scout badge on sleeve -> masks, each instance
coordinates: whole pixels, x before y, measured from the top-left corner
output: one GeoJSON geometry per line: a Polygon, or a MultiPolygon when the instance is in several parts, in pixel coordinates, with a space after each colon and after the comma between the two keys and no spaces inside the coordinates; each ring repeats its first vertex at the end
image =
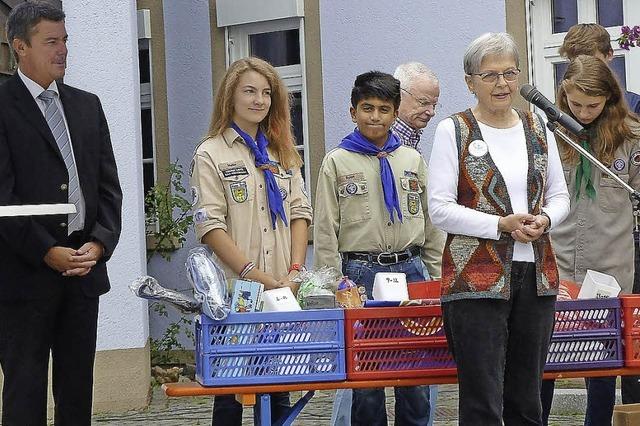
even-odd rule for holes
{"type": "Polygon", "coordinates": [[[613,163],[613,167],[615,171],[619,172],[623,171],[626,165],[625,161],[621,158],[617,158],[613,163]]]}
{"type": "Polygon", "coordinates": [[[248,197],[248,192],[247,185],[245,181],[238,182],[234,182],[230,184],[230,188],[232,197],[236,202],[241,203],[245,202],[248,197]]]}
{"type": "Polygon", "coordinates": [[[635,166],[640,166],[640,151],[635,151],[631,156],[631,163],[635,166]]]}
{"type": "Polygon", "coordinates": [[[209,219],[208,218],[207,212],[205,208],[201,208],[197,210],[196,210],[193,215],[194,221],[197,225],[204,222],[209,219]]]}
{"type": "Polygon", "coordinates": [[[414,192],[407,194],[407,207],[410,214],[414,215],[418,213],[420,204],[420,199],[418,194],[414,192]]]}

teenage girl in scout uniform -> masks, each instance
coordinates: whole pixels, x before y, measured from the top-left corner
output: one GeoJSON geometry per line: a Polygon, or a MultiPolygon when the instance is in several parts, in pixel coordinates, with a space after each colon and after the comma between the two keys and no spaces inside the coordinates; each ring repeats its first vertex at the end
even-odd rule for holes
{"type": "MultiPolygon", "coordinates": [[[[565,178],[571,199],[570,213],[566,220],[550,233],[557,260],[560,278],[580,283],[584,280],[587,268],[614,276],[622,288],[622,293],[632,293],[634,273],[634,254],[632,205],[628,193],[616,183],[563,141],[558,143],[565,178]]],[[[592,56],[580,55],[570,63],[558,90],[557,103],[560,109],[577,120],[586,129],[586,137],[577,141],[620,178],[636,190],[640,189],[640,122],[637,116],[629,111],[622,91],[611,69],[601,60],[592,56]]],[[[615,377],[587,379],[587,405],[585,425],[610,424],[615,400],[615,377]]],[[[543,405],[546,423],[553,396],[553,381],[546,381],[543,386],[543,405]]]]}
{"type": "MultiPolygon", "coordinates": [[[[199,241],[206,244],[220,259],[228,279],[245,278],[263,283],[267,289],[293,285],[292,280],[304,266],[307,244],[307,229],[312,217],[312,210],[305,190],[300,168],[303,162],[294,146],[287,89],[274,68],[259,58],[245,58],[234,62],[229,68],[218,89],[209,132],[206,139],[197,147],[194,157],[191,178],[196,234],[199,241]]],[[[242,407],[233,396],[215,396],[213,413],[213,425],[241,425],[242,407]]],[[[272,420],[278,419],[289,406],[288,393],[272,394],[272,420]]]]}

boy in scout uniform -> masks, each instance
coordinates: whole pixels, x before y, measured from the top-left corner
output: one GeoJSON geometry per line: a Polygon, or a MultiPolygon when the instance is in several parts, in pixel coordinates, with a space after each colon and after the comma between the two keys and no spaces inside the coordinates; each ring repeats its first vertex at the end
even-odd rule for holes
{"type": "MultiPolygon", "coordinates": [[[[400,83],[392,75],[374,71],[357,76],[352,92],[350,114],[357,128],[343,139],[339,146],[327,154],[320,169],[316,194],[314,237],[314,266],[333,266],[365,289],[370,299],[376,272],[401,272],[406,274],[407,282],[419,281],[440,276],[440,264],[444,235],[431,224],[427,209],[426,186],[427,167],[423,158],[416,150],[405,146],[389,130],[397,116],[400,99],[400,83]],[[424,274],[423,261],[428,270],[428,277],[424,274]]],[[[406,425],[427,425],[429,421],[428,388],[422,387],[395,388],[396,404],[396,423],[406,425]]],[[[351,425],[387,425],[384,389],[359,389],[352,392],[351,425]]],[[[338,393],[335,404],[343,403],[338,393]]]]}

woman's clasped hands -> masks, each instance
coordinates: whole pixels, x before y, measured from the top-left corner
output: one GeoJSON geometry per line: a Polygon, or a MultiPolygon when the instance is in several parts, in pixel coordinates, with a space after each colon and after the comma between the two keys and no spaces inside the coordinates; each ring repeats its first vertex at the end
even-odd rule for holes
{"type": "Polygon", "coordinates": [[[501,232],[506,232],[510,233],[513,239],[522,243],[528,243],[537,240],[542,235],[549,225],[549,220],[547,216],[543,215],[535,215],[524,213],[515,213],[500,218],[498,222],[498,230],[501,232]]]}

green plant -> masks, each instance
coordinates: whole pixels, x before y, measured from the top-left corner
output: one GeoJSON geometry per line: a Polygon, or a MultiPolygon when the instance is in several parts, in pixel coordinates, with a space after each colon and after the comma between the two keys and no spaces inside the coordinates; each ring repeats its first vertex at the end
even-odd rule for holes
{"type": "MultiPolygon", "coordinates": [[[[175,355],[175,351],[186,349],[180,342],[178,337],[182,331],[186,337],[194,341],[193,321],[183,316],[181,316],[178,320],[169,324],[160,339],[150,338],[150,343],[151,361],[152,365],[178,363],[182,361],[175,355]]],[[[161,303],[152,303],[149,308],[160,316],[168,317],[168,313],[165,305],[161,303]]]]}
{"type": "Polygon", "coordinates": [[[192,203],[185,197],[187,191],[182,184],[183,172],[182,167],[177,160],[168,166],[166,170],[169,174],[168,183],[156,183],[148,192],[145,197],[145,216],[146,234],[152,238],[148,239],[147,248],[147,262],[158,252],[165,260],[170,260],[171,252],[181,246],[186,239],[186,235],[193,224],[193,218],[191,214],[192,203]]]}
{"type": "MultiPolygon", "coordinates": [[[[170,261],[172,252],[181,246],[186,239],[186,235],[193,225],[193,219],[191,213],[192,204],[185,196],[187,191],[182,184],[183,173],[182,166],[177,161],[167,166],[168,183],[156,183],[148,192],[145,197],[145,219],[147,242],[147,263],[157,253],[165,260],[170,261]]],[[[194,342],[192,320],[182,316],[178,320],[169,324],[163,334],[159,339],[150,338],[151,360],[153,364],[179,363],[180,359],[175,356],[176,351],[185,350],[179,339],[181,333],[194,342]]],[[[168,317],[167,307],[161,303],[155,302],[148,306],[150,310],[163,317],[168,317]]]]}

